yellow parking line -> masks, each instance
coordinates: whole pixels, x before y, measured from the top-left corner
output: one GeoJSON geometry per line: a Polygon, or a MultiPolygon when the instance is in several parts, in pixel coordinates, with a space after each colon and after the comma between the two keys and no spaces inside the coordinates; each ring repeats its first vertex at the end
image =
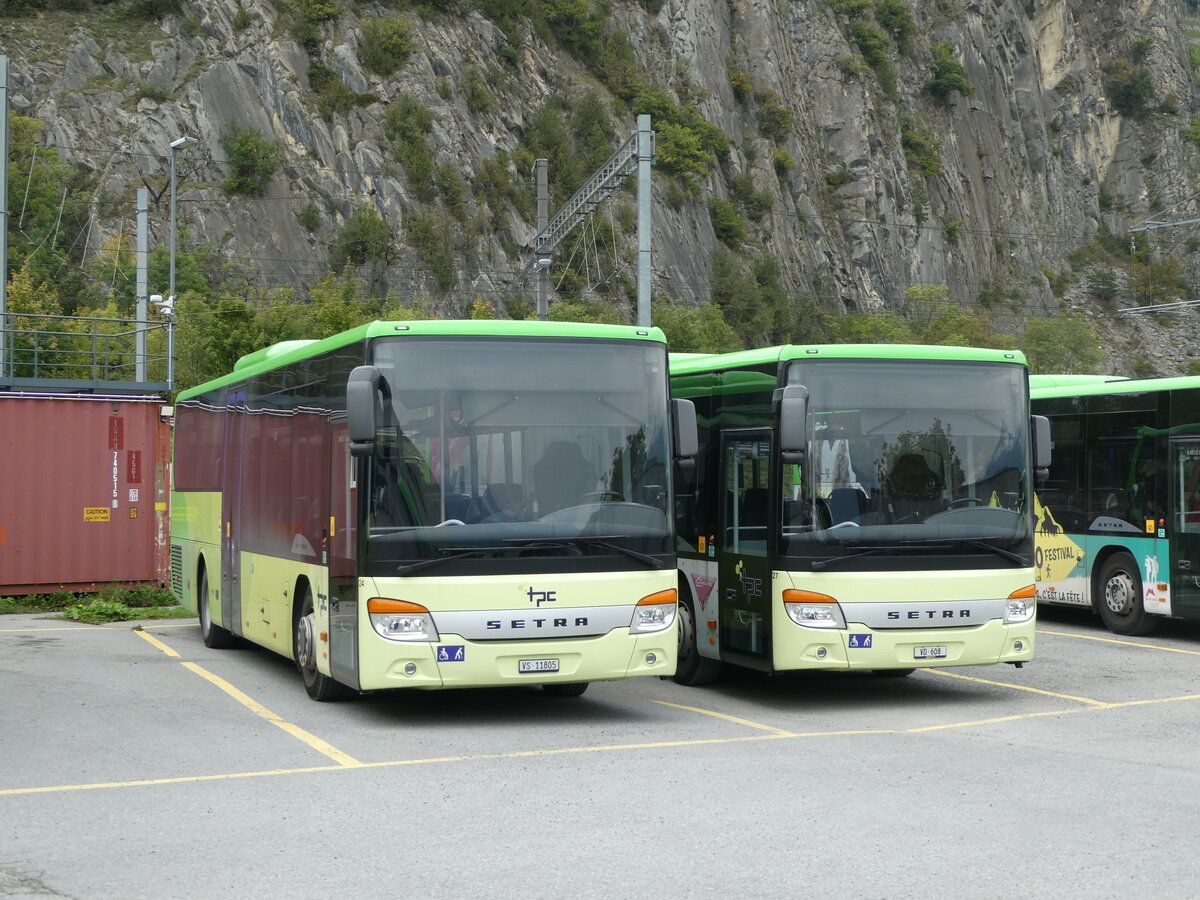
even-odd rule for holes
{"type": "Polygon", "coordinates": [[[666,706],[702,714],[752,728],[767,731],[782,736],[791,737],[796,735],[792,732],[741,718],[717,712],[660,700],[653,700],[653,702],[666,706]]]}
{"type": "Polygon", "coordinates": [[[1092,699],[1048,691],[1031,687],[991,680],[949,672],[939,668],[930,668],[925,671],[945,677],[1002,687],[1066,700],[1079,702],[1098,707],[1105,707],[1110,705],[1104,702],[1092,699]]]}
{"type": "Polygon", "coordinates": [[[1104,637],[1074,633],[1062,632],[1038,629],[1038,633],[1057,636],[1061,636],[1108,643],[1125,646],[1200,656],[1200,651],[1183,649],[1104,637]]]}
{"type": "Polygon", "coordinates": [[[350,767],[357,767],[362,765],[359,761],[339,750],[321,739],[275,714],[223,679],[192,662],[184,661],[182,665],[215,685],[261,717],[343,766],[350,767]]]}
{"type": "MultiPolygon", "coordinates": [[[[180,660],[182,665],[218,687],[240,703],[267,721],[338,763],[341,767],[357,767],[363,765],[359,761],[298,726],[285,720],[256,701],[225,680],[192,662],[180,660]]],[[[170,657],[179,658],[179,654],[159,639],[143,631],[133,632],[170,657]]]]}
{"type": "Polygon", "coordinates": [[[144,631],[135,631],[134,633],[150,643],[169,657],[180,658],[180,654],[175,651],[156,637],[144,631]]]}
{"type": "Polygon", "coordinates": [[[606,745],[425,758],[368,763],[358,763],[354,765],[320,766],[239,773],[232,773],[101,783],[5,789],[0,789],[0,796],[85,790],[93,790],[199,782],[240,778],[264,777],[321,772],[343,771],[347,769],[382,768],[442,763],[501,760],[582,753],[646,749],[656,749],[775,740],[793,736],[782,734],[765,734],[726,738],[700,739],[617,745],[606,745]]]}
{"type": "Polygon", "coordinates": [[[904,729],[902,733],[921,733],[1001,723],[1035,718],[1066,715],[1089,712],[1098,709],[1106,709],[1110,707],[1105,704],[1097,706],[1019,714],[1010,716],[926,726],[904,729]]]}

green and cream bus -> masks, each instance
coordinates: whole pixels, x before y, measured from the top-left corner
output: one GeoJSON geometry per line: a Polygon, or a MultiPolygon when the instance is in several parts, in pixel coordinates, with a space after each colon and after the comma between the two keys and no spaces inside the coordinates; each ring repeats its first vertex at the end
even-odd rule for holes
{"type": "Polygon", "coordinates": [[[183,605],[198,611],[205,644],[226,647],[241,638],[295,659],[310,696],[321,701],[356,691],[539,684],[554,695],[580,695],[589,681],[674,673],[676,654],[676,585],[671,472],[696,449],[692,406],[669,398],[666,343],[659,329],[541,322],[413,321],[375,322],[323,340],[280,343],[241,358],[232,373],[181,393],[176,403],[171,526],[172,586],[183,605]]]}
{"type": "Polygon", "coordinates": [[[1055,453],[1047,480],[1039,486],[1036,519],[1038,601],[1093,609],[1112,632],[1129,635],[1146,635],[1167,617],[1200,620],[1200,377],[1121,379],[1110,376],[1035,376],[1030,380],[1033,411],[1049,419],[1055,453]]]}
{"type": "Polygon", "coordinates": [[[1025,662],[1033,657],[1035,622],[1032,503],[1033,457],[1026,363],[1018,352],[954,347],[844,346],[791,346],[672,360],[672,394],[694,402],[700,438],[695,477],[679,484],[680,645],[677,681],[694,684],[712,680],[723,661],[769,672],[800,669],[865,670],[900,676],[922,667],[1025,662]]]}

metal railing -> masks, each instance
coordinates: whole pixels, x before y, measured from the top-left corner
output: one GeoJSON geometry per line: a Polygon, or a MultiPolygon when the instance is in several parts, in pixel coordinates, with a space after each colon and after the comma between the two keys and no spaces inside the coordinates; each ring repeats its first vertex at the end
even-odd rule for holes
{"type": "Polygon", "coordinates": [[[19,313],[9,311],[0,317],[0,388],[23,387],[65,389],[86,389],[99,387],[111,390],[126,389],[159,392],[173,390],[174,373],[170,350],[173,336],[173,321],[80,317],[19,313]]]}

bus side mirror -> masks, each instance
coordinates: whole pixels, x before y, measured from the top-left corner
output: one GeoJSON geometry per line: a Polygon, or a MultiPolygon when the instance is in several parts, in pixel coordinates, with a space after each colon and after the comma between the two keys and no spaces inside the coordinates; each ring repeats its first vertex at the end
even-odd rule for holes
{"type": "Polygon", "coordinates": [[[694,467],[699,448],[697,419],[694,404],[691,400],[675,398],[671,402],[673,445],[673,457],[682,470],[694,467]]]}
{"type": "Polygon", "coordinates": [[[1031,420],[1032,452],[1035,478],[1044,479],[1048,477],[1052,456],[1052,448],[1050,424],[1048,417],[1037,415],[1032,415],[1031,420]]]}
{"type": "Polygon", "coordinates": [[[352,456],[359,457],[372,455],[374,451],[376,432],[376,415],[377,397],[383,382],[380,372],[373,366],[359,366],[352,371],[348,379],[346,392],[348,433],[350,440],[350,451],[352,456]]]}
{"type": "Polygon", "coordinates": [[[807,445],[806,428],[809,394],[806,387],[799,385],[788,385],[775,392],[779,413],[779,446],[782,462],[789,464],[797,464],[802,463],[807,445]]]}

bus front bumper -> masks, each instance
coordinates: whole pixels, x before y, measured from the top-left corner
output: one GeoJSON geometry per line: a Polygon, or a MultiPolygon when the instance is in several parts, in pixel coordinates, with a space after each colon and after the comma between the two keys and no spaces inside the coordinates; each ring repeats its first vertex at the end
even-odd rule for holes
{"type": "Polygon", "coordinates": [[[996,619],[976,626],[938,629],[876,629],[850,622],[845,629],[816,629],[783,622],[776,632],[774,666],[775,670],[816,669],[849,670],[872,670],[1013,663],[1030,661],[1034,654],[1036,619],[1013,625],[996,619]]]}
{"type": "Polygon", "coordinates": [[[360,650],[360,689],[365,690],[408,688],[464,688],[604,681],[643,675],[671,676],[676,672],[677,622],[660,632],[631,636],[628,629],[617,629],[597,637],[525,641],[470,641],[452,634],[442,634],[437,642],[399,642],[368,636],[360,650]]]}

